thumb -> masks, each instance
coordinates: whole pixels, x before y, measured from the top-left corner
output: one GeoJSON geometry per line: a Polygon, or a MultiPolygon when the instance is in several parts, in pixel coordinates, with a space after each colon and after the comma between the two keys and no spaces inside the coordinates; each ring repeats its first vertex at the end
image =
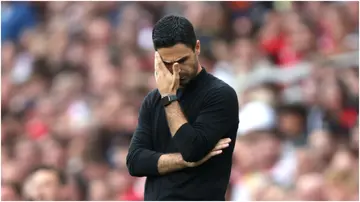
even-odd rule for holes
{"type": "Polygon", "coordinates": [[[177,73],[178,74],[180,72],[180,68],[179,63],[174,63],[173,66],[173,74],[177,73]]]}
{"type": "Polygon", "coordinates": [[[179,78],[180,67],[178,63],[174,63],[173,68],[172,66],[173,70],[173,74],[174,80],[178,80],[179,78]]]}
{"type": "Polygon", "coordinates": [[[177,90],[179,86],[180,78],[179,74],[180,70],[179,64],[177,63],[175,63],[172,68],[173,70],[173,75],[172,86],[173,90],[177,90]]]}

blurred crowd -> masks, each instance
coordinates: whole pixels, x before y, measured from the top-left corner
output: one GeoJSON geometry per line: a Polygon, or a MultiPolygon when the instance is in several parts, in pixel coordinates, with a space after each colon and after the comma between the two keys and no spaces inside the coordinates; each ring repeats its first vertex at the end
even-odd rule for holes
{"type": "Polygon", "coordinates": [[[55,2],[1,2],[1,184],[1,200],[142,200],[145,178],[137,178],[129,176],[125,163],[129,142],[137,124],[138,110],[145,95],[155,87],[153,72],[154,53],[151,36],[154,23],[166,14],[178,14],[187,17],[193,24],[201,44],[200,62],[209,71],[232,86],[238,93],[240,108],[240,121],[233,161],[233,169],[227,195],[228,200],[244,201],[255,200],[359,200],[359,170],[358,163],[359,141],[358,119],[359,85],[358,70],[359,2],[128,2],[55,2]],[[38,167],[46,172],[33,172],[38,167]]]}

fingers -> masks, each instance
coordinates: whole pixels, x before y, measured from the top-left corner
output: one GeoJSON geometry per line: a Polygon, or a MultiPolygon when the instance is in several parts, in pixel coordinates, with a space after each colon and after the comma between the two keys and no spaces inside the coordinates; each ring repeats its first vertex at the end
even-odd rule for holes
{"type": "Polygon", "coordinates": [[[156,64],[155,67],[154,76],[157,82],[159,74],[158,71],[156,71],[156,64]]]}
{"type": "Polygon", "coordinates": [[[173,67],[173,74],[179,76],[180,68],[179,64],[177,63],[178,62],[174,63],[172,69],[173,67]]]}
{"type": "Polygon", "coordinates": [[[159,54],[156,50],[155,55],[155,68],[159,68],[159,66],[161,59],[159,54]]]}
{"type": "Polygon", "coordinates": [[[159,72],[158,73],[158,74],[162,72],[160,71],[164,71],[164,64],[158,52],[156,50],[155,55],[155,71],[159,72]]]}
{"type": "Polygon", "coordinates": [[[222,150],[217,150],[219,151],[212,151],[205,157],[200,161],[196,163],[199,165],[205,162],[211,158],[222,153],[222,150]]]}
{"type": "Polygon", "coordinates": [[[155,71],[155,75],[159,74],[157,73],[158,71],[158,65],[159,67],[158,62],[159,55],[156,51],[155,53],[154,64],[155,71]]]}
{"type": "Polygon", "coordinates": [[[177,83],[178,83],[180,78],[179,73],[180,70],[179,65],[178,63],[174,63],[173,68],[172,66],[173,72],[172,76],[173,76],[172,86],[175,87],[176,87],[177,83]]]}
{"type": "Polygon", "coordinates": [[[193,165],[196,166],[200,165],[208,160],[213,157],[219,155],[223,152],[222,150],[228,147],[231,140],[230,138],[223,138],[225,139],[221,139],[212,151],[207,154],[204,158],[195,164],[193,165]]]}
{"type": "Polygon", "coordinates": [[[214,151],[210,152],[210,155],[208,156],[212,157],[218,155],[222,153],[222,150],[216,150],[218,151],[214,151]]]}
{"type": "Polygon", "coordinates": [[[221,150],[226,148],[229,147],[229,144],[227,143],[223,144],[220,144],[216,145],[214,149],[212,150],[214,151],[221,150]]]}
{"type": "Polygon", "coordinates": [[[231,141],[231,139],[229,138],[223,138],[225,139],[221,139],[218,143],[219,144],[224,144],[232,142],[231,141]]]}
{"type": "Polygon", "coordinates": [[[159,52],[155,52],[154,68],[154,73],[156,81],[161,73],[161,62],[162,62],[160,57],[158,53],[159,52]]]}
{"type": "Polygon", "coordinates": [[[214,148],[213,151],[221,150],[226,148],[228,147],[230,142],[231,142],[231,139],[229,138],[223,138],[225,139],[221,139],[214,148]]]}

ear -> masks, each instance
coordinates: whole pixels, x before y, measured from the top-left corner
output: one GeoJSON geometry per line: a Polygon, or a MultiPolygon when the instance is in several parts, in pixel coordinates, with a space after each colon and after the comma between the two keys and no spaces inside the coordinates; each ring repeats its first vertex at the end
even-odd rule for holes
{"type": "Polygon", "coordinates": [[[195,52],[198,57],[200,55],[200,51],[201,47],[200,42],[198,39],[196,42],[195,48],[195,52]]]}

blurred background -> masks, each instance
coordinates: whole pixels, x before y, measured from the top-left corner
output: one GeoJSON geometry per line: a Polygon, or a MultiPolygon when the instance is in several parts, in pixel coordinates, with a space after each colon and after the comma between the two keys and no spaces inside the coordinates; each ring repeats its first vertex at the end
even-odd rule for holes
{"type": "Polygon", "coordinates": [[[238,93],[240,108],[240,121],[237,141],[234,153],[232,174],[227,194],[227,200],[247,201],[252,200],[358,200],[359,176],[358,158],[359,146],[358,113],[359,91],[358,79],[359,2],[178,2],[1,2],[1,183],[1,200],[20,200],[34,198],[41,192],[58,193],[62,200],[142,200],[145,178],[130,177],[124,163],[132,134],[137,124],[138,110],[145,95],[155,87],[153,72],[154,53],[151,36],[153,24],[163,16],[169,14],[185,15],[193,24],[202,47],[200,60],[205,69],[231,85],[238,93]],[[48,179],[47,184],[36,182],[31,178],[31,170],[40,165],[53,166],[63,172],[66,180],[63,184],[49,191],[40,186],[50,187],[56,178],[48,179]]]}

